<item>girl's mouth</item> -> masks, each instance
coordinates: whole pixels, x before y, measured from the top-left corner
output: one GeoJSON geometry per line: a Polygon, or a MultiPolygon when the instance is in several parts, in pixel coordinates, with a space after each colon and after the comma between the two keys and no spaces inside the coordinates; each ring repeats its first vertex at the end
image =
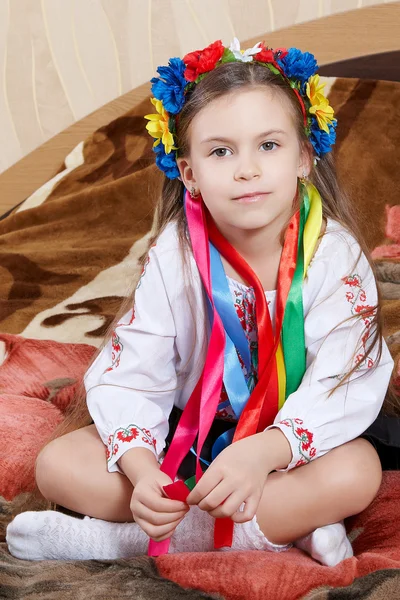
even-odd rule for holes
{"type": "Polygon", "coordinates": [[[264,199],[270,193],[257,192],[256,193],[250,194],[245,195],[240,197],[234,198],[235,203],[236,202],[248,204],[246,203],[253,203],[258,202],[264,199]]]}

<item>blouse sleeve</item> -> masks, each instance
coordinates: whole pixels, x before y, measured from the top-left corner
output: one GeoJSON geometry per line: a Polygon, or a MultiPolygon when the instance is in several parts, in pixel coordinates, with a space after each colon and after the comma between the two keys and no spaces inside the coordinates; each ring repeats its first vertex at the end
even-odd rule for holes
{"type": "MultiPolygon", "coordinates": [[[[158,459],[164,447],[169,428],[168,418],[173,406],[177,380],[176,371],[175,326],[170,304],[163,278],[168,271],[168,259],[161,264],[155,248],[151,248],[140,280],[136,289],[134,305],[116,325],[111,338],[86,373],[84,378],[88,408],[98,432],[106,447],[107,467],[109,472],[122,472],[117,462],[126,451],[135,447],[144,447],[150,449],[158,459]]],[[[173,262],[171,253],[169,263],[173,262]]]]}
{"type": "Polygon", "coordinates": [[[381,358],[377,349],[368,352],[369,340],[374,333],[372,319],[377,301],[377,290],[373,274],[365,255],[361,253],[359,245],[349,234],[337,232],[326,233],[321,243],[321,251],[317,253],[309,269],[304,295],[306,359],[306,371],[298,389],[289,396],[270,427],[277,427],[283,432],[290,444],[292,452],[292,459],[286,470],[302,465],[361,435],[377,417],[384,400],[393,366],[393,362],[384,339],[381,358]],[[329,392],[338,385],[349,371],[357,365],[356,370],[347,381],[329,396],[329,392]],[[359,315],[362,310],[367,312],[359,315]]]}

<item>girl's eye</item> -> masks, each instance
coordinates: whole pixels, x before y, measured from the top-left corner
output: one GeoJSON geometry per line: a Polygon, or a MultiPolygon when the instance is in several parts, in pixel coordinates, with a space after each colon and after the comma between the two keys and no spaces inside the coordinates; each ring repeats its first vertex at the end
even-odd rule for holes
{"type": "Polygon", "coordinates": [[[218,157],[222,157],[227,156],[226,152],[230,152],[231,151],[226,148],[218,148],[212,152],[212,155],[214,155],[218,157]]]}
{"type": "Polygon", "coordinates": [[[274,146],[276,146],[278,145],[274,142],[264,142],[262,145],[262,147],[266,147],[264,148],[268,151],[272,150],[274,146]]]}
{"type": "MultiPolygon", "coordinates": [[[[221,158],[229,155],[228,153],[232,154],[232,153],[229,149],[221,147],[214,150],[211,154],[221,158]]],[[[278,145],[274,142],[270,141],[268,142],[264,142],[261,147],[265,149],[264,150],[268,151],[273,150],[275,146],[277,146],[278,145]]]]}

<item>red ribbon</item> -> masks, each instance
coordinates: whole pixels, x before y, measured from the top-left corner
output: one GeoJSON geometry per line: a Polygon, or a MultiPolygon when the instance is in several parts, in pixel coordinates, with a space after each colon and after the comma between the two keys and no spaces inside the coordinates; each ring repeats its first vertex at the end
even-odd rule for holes
{"type": "MultiPolygon", "coordinates": [[[[279,344],[284,314],[284,308],[288,296],[296,265],[300,222],[300,210],[291,219],[287,229],[279,267],[275,321],[275,337],[273,332],[271,320],[263,288],[257,276],[243,258],[220,233],[208,212],[207,221],[210,239],[219,252],[223,255],[247,283],[254,288],[256,299],[256,311],[258,335],[258,349],[259,365],[258,382],[241,415],[236,428],[232,443],[253,434],[262,431],[272,423],[278,411],[279,396],[276,360],[276,352],[279,344]]],[[[218,548],[232,545],[234,522],[229,518],[216,520],[214,540],[214,547],[218,548]]]]}

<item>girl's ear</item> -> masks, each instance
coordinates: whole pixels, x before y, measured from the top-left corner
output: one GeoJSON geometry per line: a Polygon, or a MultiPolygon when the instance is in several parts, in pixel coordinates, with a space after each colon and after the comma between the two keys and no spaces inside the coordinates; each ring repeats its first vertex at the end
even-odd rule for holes
{"type": "Polygon", "coordinates": [[[311,172],[313,163],[312,149],[305,145],[302,148],[297,174],[298,177],[301,178],[305,176],[308,177],[311,172]]]}
{"type": "Polygon", "coordinates": [[[186,158],[182,157],[177,159],[177,165],[180,173],[181,179],[187,189],[196,188],[197,185],[192,168],[190,164],[190,160],[186,158]]]}

